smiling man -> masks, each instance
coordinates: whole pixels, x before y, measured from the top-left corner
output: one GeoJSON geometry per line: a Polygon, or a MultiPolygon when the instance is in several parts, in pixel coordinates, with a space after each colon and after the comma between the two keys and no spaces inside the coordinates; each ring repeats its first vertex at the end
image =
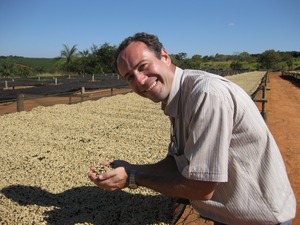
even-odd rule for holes
{"type": "Polygon", "coordinates": [[[100,188],[111,191],[128,187],[133,188],[143,186],[173,197],[189,199],[192,205],[203,217],[211,219],[217,224],[247,225],[252,224],[290,224],[295,215],[296,209],[295,197],[290,185],[282,157],[275,141],[252,99],[238,86],[223,77],[198,70],[183,70],[173,64],[169,55],[155,35],[144,33],[139,33],[125,39],[118,48],[114,65],[119,74],[126,80],[134,92],[143,97],[150,99],[154,102],[161,102],[164,113],[171,118],[171,131],[169,148],[166,152],[166,158],[154,164],[138,165],[121,160],[117,160],[111,163],[106,162],[102,164],[114,166],[113,170],[97,175],[91,170],[88,174],[89,178],[100,188]]]}
{"type": "Polygon", "coordinates": [[[134,92],[142,96],[150,99],[155,102],[165,102],[166,104],[171,87],[175,70],[177,68],[171,63],[171,59],[163,47],[159,52],[160,53],[159,58],[156,57],[154,52],[143,42],[132,42],[126,49],[126,51],[121,51],[117,59],[117,63],[119,72],[125,79],[129,84],[134,92]]]}

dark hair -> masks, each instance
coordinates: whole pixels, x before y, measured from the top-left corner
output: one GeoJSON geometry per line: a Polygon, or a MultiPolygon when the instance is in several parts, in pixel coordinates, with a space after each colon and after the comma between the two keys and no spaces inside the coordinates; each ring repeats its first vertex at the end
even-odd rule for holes
{"type": "Polygon", "coordinates": [[[147,47],[155,53],[156,57],[160,59],[161,57],[161,51],[163,47],[162,43],[161,43],[156,35],[149,34],[144,32],[139,32],[141,33],[137,33],[133,36],[128,37],[125,39],[123,41],[119,46],[116,51],[116,52],[113,64],[113,69],[117,72],[119,73],[117,66],[117,60],[120,53],[122,51],[127,47],[133,42],[142,42],[147,45],[147,47]]]}

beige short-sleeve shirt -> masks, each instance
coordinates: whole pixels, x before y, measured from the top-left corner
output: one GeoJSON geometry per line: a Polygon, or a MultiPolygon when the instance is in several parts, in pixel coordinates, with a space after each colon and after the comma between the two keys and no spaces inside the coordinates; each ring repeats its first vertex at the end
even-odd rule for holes
{"type": "Polygon", "coordinates": [[[289,182],[283,160],[277,145],[255,104],[245,91],[237,85],[220,76],[197,70],[183,70],[177,67],[169,98],[164,110],[165,114],[169,116],[174,126],[174,134],[176,141],[176,145],[169,143],[169,154],[174,156],[181,174],[190,179],[218,182],[219,183],[211,200],[207,201],[191,201],[193,207],[199,211],[202,216],[227,224],[276,224],[294,218],[296,209],[295,197],[289,182]]]}

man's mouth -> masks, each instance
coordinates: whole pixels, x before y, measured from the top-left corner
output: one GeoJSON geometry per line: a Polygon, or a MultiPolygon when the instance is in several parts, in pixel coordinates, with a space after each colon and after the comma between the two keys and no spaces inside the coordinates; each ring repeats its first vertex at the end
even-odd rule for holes
{"type": "Polygon", "coordinates": [[[158,81],[154,81],[147,90],[144,91],[147,92],[151,90],[156,86],[157,82],[158,81]]]}

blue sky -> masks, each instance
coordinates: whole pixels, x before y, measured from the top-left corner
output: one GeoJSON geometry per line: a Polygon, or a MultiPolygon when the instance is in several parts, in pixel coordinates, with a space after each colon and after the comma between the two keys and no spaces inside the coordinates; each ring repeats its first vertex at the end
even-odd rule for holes
{"type": "Polygon", "coordinates": [[[15,55],[27,57],[43,57],[50,58],[59,56],[64,44],[71,47],[76,44],[79,51],[89,49],[93,44],[100,46],[105,43],[117,46],[124,38],[137,32],[144,31],[157,35],[169,53],[174,54],[185,52],[190,57],[196,54],[205,55],[226,54],[235,54],[246,51],[251,54],[260,53],[272,49],[279,51],[300,51],[300,0],[150,0],[146,1],[140,0],[0,0],[0,56],[15,55]]]}

